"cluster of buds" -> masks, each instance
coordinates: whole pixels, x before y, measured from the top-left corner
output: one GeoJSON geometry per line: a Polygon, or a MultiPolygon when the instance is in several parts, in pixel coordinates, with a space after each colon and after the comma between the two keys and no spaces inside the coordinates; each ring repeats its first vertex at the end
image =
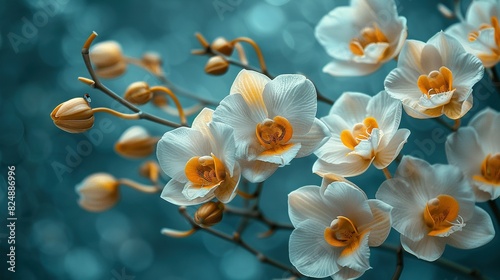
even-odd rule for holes
{"type": "Polygon", "coordinates": [[[233,52],[235,45],[233,42],[228,42],[225,38],[221,37],[216,38],[211,44],[207,42],[205,38],[201,34],[197,33],[196,36],[200,43],[203,48],[202,50],[194,50],[192,53],[197,55],[214,54],[207,62],[205,66],[205,73],[213,75],[221,75],[226,73],[229,68],[229,63],[224,56],[230,56],[233,52]]]}
{"type": "Polygon", "coordinates": [[[98,76],[105,78],[113,78],[117,77],[121,75],[126,72],[127,67],[127,63],[126,59],[123,54],[120,44],[114,41],[105,41],[95,45],[90,52],[90,57],[95,67],[95,71],[98,76]]]}
{"type": "Polygon", "coordinates": [[[94,113],[88,102],[85,98],[80,97],[78,98],[74,98],[60,104],[52,111],[50,115],[55,125],[59,128],[67,132],[72,133],[80,133],[88,130],[93,127],[94,121],[94,113]]]}

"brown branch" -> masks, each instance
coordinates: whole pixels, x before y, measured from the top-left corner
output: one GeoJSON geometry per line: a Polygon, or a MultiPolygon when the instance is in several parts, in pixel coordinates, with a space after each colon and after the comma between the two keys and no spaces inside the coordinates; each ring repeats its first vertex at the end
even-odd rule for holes
{"type": "Polygon", "coordinates": [[[240,234],[236,232],[232,236],[228,234],[219,231],[211,228],[200,227],[194,220],[187,212],[185,207],[179,207],[179,211],[181,214],[189,223],[195,231],[202,230],[207,232],[217,237],[228,241],[236,244],[240,246],[257,257],[257,259],[263,263],[266,263],[281,269],[290,273],[298,277],[303,277],[295,268],[289,267],[284,264],[266,256],[265,254],[259,251],[243,241],[240,234]]]}
{"type": "Polygon", "coordinates": [[[88,38],[84,44],[81,52],[86,67],[93,81],[90,85],[92,87],[99,90],[118,102],[132,111],[139,114],[139,119],[143,119],[151,121],[171,127],[175,128],[183,126],[182,125],[160,118],[142,111],[137,107],[120,96],[108,88],[100,81],[95,72],[92,66],[89,53],[89,49],[93,41],[97,37],[97,33],[93,32],[88,38]]]}
{"type": "MultiPolygon", "coordinates": [[[[479,270],[470,268],[454,262],[442,257],[431,263],[432,263],[451,271],[460,273],[474,278],[480,280],[491,280],[489,277],[483,276],[479,270]]],[[[393,252],[397,252],[398,248],[397,246],[387,244],[383,244],[378,247],[373,248],[379,248],[383,250],[393,252]]],[[[428,263],[427,261],[421,259],[417,259],[415,256],[415,259],[428,263]]]]}
{"type": "Polygon", "coordinates": [[[270,229],[275,230],[281,229],[288,230],[292,230],[294,229],[293,225],[289,224],[286,224],[275,222],[271,220],[264,215],[260,209],[255,209],[256,207],[251,208],[253,209],[244,209],[233,207],[226,205],[225,210],[226,212],[244,217],[251,218],[259,221],[267,225],[270,229]]]}
{"type": "Polygon", "coordinates": [[[400,277],[402,273],[404,266],[403,249],[401,244],[397,249],[396,253],[397,255],[397,260],[396,269],[393,275],[392,280],[398,280],[400,277]]]}

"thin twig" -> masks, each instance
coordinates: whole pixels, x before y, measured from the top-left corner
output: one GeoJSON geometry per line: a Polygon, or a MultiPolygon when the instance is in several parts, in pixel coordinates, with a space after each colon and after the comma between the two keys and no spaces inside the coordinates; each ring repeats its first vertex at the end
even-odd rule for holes
{"type": "Polygon", "coordinates": [[[194,220],[187,212],[185,207],[179,207],[179,211],[184,218],[189,222],[193,229],[198,230],[202,230],[207,232],[217,237],[228,241],[236,244],[240,246],[257,257],[257,259],[263,263],[266,263],[281,269],[290,273],[298,277],[303,277],[295,268],[289,267],[282,263],[267,256],[263,253],[259,251],[243,241],[240,234],[236,232],[233,236],[227,234],[211,228],[204,228],[199,226],[194,220]]]}
{"type": "Polygon", "coordinates": [[[225,211],[229,213],[237,215],[254,219],[260,221],[265,224],[271,229],[277,230],[278,229],[292,230],[294,229],[293,225],[289,224],[286,224],[275,222],[267,218],[260,210],[261,209],[254,210],[256,209],[244,209],[233,207],[226,205],[225,207],[225,211]]]}
{"type": "Polygon", "coordinates": [[[456,129],[451,125],[449,124],[440,117],[436,117],[438,118],[433,118],[433,120],[434,120],[445,127],[452,131],[456,131],[458,129],[456,129]]]}
{"type": "MultiPolygon", "coordinates": [[[[439,266],[454,272],[457,272],[474,278],[480,280],[492,280],[487,277],[482,275],[480,271],[476,269],[472,269],[442,257],[431,263],[439,266]]],[[[383,244],[378,247],[373,248],[379,248],[386,251],[396,252],[399,248],[396,246],[387,244],[383,244]]],[[[427,262],[423,260],[414,258],[421,261],[427,262]]]]}
{"type": "Polygon", "coordinates": [[[85,43],[81,51],[84,62],[87,69],[93,81],[93,82],[90,86],[99,90],[129,109],[134,112],[139,114],[139,119],[144,119],[175,128],[183,126],[182,125],[151,115],[142,111],[137,107],[120,96],[111,90],[101,83],[94,70],[92,66],[90,58],[89,51],[90,46],[97,35],[94,31],[88,38],[85,43]]]}
{"type": "Polygon", "coordinates": [[[396,269],[393,275],[392,280],[398,280],[400,277],[402,273],[404,266],[404,264],[403,249],[401,244],[397,249],[396,253],[397,255],[397,262],[396,269]]]}

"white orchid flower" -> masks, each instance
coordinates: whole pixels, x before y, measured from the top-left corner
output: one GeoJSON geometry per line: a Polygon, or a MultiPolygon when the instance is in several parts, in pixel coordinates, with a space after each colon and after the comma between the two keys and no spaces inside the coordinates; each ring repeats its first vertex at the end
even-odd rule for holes
{"type": "Polygon", "coordinates": [[[391,206],[381,201],[374,199],[367,199],[366,194],[351,183],[338,181],[322,187],[312,186],[305,186],[289,194],[288,199],[290,219],[295,228],[290,237],[289,244],[289,254],[291,262],[304,276],[320,278],[330,276],[334,279],[354,279],[360,277],[366,270],[370,269],[369,259],[370,251],[369,247],[379,246],[386,240],[391,228],[391,206]]]}
{"type": "Polygon", "coordinates": [[[459,119],[469,111],[473,103],[472,88],[483,76],[484,68],[480,60],[465,51],[457,40],[441,31],[436,34],[426,43],[414,40],[407,40],[399,56],[397,68],[391,71],[384,81],[385,89],[391,97],[401,100],[407,114],[415,118],[421,119],[438,117],[444,114],[451,119],[459,119]]]}
{"type": "Polygon", "coordinates": [[[191,205],[200,204],[216,198],[226,204],[234,198],[240,178],[241,171],[235,156],[236,149],[233,134],[233,129],[229,126],[222,123],[212,122],[213,110],[204,108],[194,120],[191,128],[183,127],[175,129],[164,134],[157,146],[157,155],[160,166],[167,175],[172,178],[164,188],[161,197],[171,203],[178,205],[191,205]]]}
{"type": "Polygon", "coordinates": [[[237,147],[237,156],[241,165],[243,176],[251,182],[260,182],[265,180],[281,166],[287,165],[293,158],[306,156],[310,154],[326,141],[328,130],[322,122],[315,118],[317,107],[316,91],[311,81],[299,74],[281,75],[272,80],[258,72],[242,70],[236,78],[231,88],[230,95],[224,98],[214,112],[214,121],[225,123],[234,128],[234,135],[237,147]]]}
{"type": "Polygon", "coordinates": [[[465,20],[464,20],[449,27],[445,32],[458,40],[467,51],[480,59],[485,67],[489,68],[495,66],[500,60],[500,29],[499,20],[500,2],[491,0],[486,0],[478,1],[472,1],[467,11],[465,20]]]}
{"type": "Polygon", "coordinates": [[[350,6],[337,7],[321,19],[315,30],[316,38],[334,60],[324,66],[323,71],[334,76],[357,76],[366,75],[375,71],[383,64],[396,57],[399,53],[407,36],[406,18],[398,16],[396,4],[393,0],[352,0],[350,6]]]}
{"type": "Polygon", "coordinates": [[[320,174],[333,174],[338,176],[347,177],[357,176],[367,170],[372,162],[376,168],[381,169],[385,168],[396,158],[410,134],[409,129],[398,129],[400,123],[402,110],[401,102],[388,96],[387,92],[383,91],[372,97],[362,93],[350,92],[343,93],[331,109],[329,115],[320,119],[328,126],[331,133],[329,140],[314,153],[319,157],[313,167],[313,172],[320,174]]]}
{"type": "Polygon", "coordinates": [[[474,197],[469,183],[457,166],[437,164],[431,165],[425,161],[405,155],[398,167],[394,178],[386,180],[380,187],[376,194],[376,198],[385,202],[393,207],[392,214],[393,227],[401,234],[401,242],[404,249],[419,258],[429,261],[434,261],[442,255],[446,244],[462,249],[471,249],[484,245],[493,239],[495,233],[491,219],[486,211],[474,205],[474,197]]]}
{"type": "Polygon", "coordinates": [[[467,127],[462,127],[456,132],[448,136],[446,143],[446,153],[449,163],[459,167],[471,181],[472,187],[475,193],[476,201],[484,201],[497,199],[500,195],[500,131],[496,128],[500,128],[500,113],[487,107],[471,119],[467,127]]]}

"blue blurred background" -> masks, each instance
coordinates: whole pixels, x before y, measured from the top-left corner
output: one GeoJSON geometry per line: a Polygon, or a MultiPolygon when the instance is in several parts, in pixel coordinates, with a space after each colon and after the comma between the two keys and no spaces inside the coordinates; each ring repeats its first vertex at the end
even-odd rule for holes
{"type": "MultiPolygon", "coordinates": [[[[147,195],[122,187],[120,203],[105,213],[88,213],[78,206],[74,186],[88,175],[97,172],[108,172],[119,178],[129,178],[146,183],[136,172],[143,160],[125,160],[112,151],[114,143],[128,126],[138,124],[145,126],[152,135],[163,135],[165,127],[144,121],[125,121],[98,113],[95,127],[87,134],[68,134],[55,127],[49,116],[55,105],[90,92],[93,105],[120,108],[107,97],[76,80],[78,76],[88,76],[80,54],[82,44],[93,30],[100,34],[96,41],[113,40],[120,42],[126,55],[139,58],[146,51],[157,51],[164,59],[164,69],[169,79],[177,85],[211,100],[219,101],[227,94],[238,69],[233,67],[222,77],[207,76],[203,70],[207,57],[192,56],[189,51],[200,47],[193,33],[200,32],[210,40],[221,35],[229,39],[241,36],[251,37],[262,47],[270,72],[274,75],[299,72],[308,76],[324,95],[335,100],[343,91],[359,91],[373,95],[383,89],[383,79],[397,64],[391,61],[373,74],[359,78],[334,78],[320,71],[330,58],[314,38],[314,27],[323,16],[336,6],[347,5],[349,1],[327,0],[302,1],[296,0],[220,0],[194,1],[168,0],[127,1],[69,0],[2,1],[0,7],[0,164],[0,214],[0,271],[1,279],[113,279],[117,280],[134,279],[277,279],[291,276],[278,269],[261,263],[255,257],[239,247],[201,232],[185,239],[174,239],[159,234],[162,227],[189,229],[188,225],[179,215],[176,207],[164,201],[157,195],[147,195]],[[6,177],[8,165],[16,165],[16,273],[8,272],[5,260],[7,252],[6,207],[6,177]],[[68,164],[68,156],[89,142],[91,150],[68,164]],[[103,133],[98,124],[108,120],[114,121],[111,131],[103,133]],[[53,167],[59,163],[69,168],[58,174],[53,167]]],[[[303,185],[320,184],[320,178],[310,172],[315,156],[294,160],[291,165],[280,169],[265,183],[261,204],[264,213],[276,221],[289,222],[287,212],[287,194],[303,185]]],[[[404,115],[401,127],[409,128],[413,132],[403,152],[426,159],[432,163],[445,163],[444,136],[432,140],[431,135],[449,132],[431,120],[414,120],[404,115]]],[[[443,17],[436,9],[436,1],[399,0],[398,11],[408,19],[409,39],[426,40],[455,21],[443,17]]],[[[444,257],[474,268],[493,278],[499,278],[500,240],[499,236],[482,248],[465,251],[447,247],[444,257]]],[[[261,223],[251,222],[243,237],[264,253],[288,264],[288,231],[280,231],[266,239],[259,239],[256,234],[267,230],[261,223]]],[[[407,255],[402,279],[465,279],[469,278],[407,255]]],[[[396,264],[396,254],[373,248],[370,261],[373,268],[362,279],[390,279],[396,264]]],[[[486,76],[475,88],[474,108],[466,115],[463,123],[486,105],[500,110],[500,97],[486,76]]],[[[117,92],[123,92],[130,82],[143,80],[156,85],[156,80],[141,69],[131,67],[125,76],[104,83],[117,92]]],[[[353,179],[372,198],[384,177],[381,171],[371,168],[366,174],[353,179]]],[[[216,228],[231,233],[239,219],[228,214],[216,228]]],[[[396,245],[400,237],[393,229],[387,243],[396,245]]],[[[326,115],[330,106],[319,103],[318,117],[326,115]]],[[[162,115],[161,111],[146,105],[145,110],[162,115]]],[[[443,1],[450,7],[453,1],[443,1]]]]}

